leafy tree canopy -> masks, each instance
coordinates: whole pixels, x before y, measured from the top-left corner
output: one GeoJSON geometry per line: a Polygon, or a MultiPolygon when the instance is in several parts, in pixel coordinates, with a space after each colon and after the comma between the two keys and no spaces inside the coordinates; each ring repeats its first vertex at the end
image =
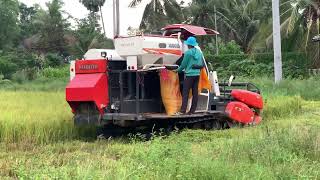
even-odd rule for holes
{"type": "Polygon", "coordinates": [[[0,49],[13,47],[12,46],[15,44],[15,40],[17,40],[17,37],[19,33],[18,19],[19,11],[19,5],[17,0],[0,0],[0,49]]]}

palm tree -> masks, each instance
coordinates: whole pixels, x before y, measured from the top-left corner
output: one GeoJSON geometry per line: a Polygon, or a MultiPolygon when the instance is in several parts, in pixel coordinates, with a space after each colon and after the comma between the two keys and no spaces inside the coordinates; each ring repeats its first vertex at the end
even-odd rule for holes
{"type": "MultiPolygon", "coordinates": [[[[283,45],[282,49],[285,51],[299,51],[308,55],[313,61],[313,66],[320,67],[320,48],[319,44],[314,43],[310,43],[313,36],[320,33],[320,0],[281,0],[280,8],[281,22],[281,29],[283,45]],[[315,51],[316,48],[319,51],[315,51]]],[[[259,29],[262,31],[265,31],[265,34],[261,36],[261,41],[263,38],[267,40],[265,41],[265,45],[270,48],[272,47],[272,23],[267,24],[269,25],[259,29]]]]}
{"type": "Polygon", "coordinates": [[[68,30],[69,24],[65,18],[63,17],[62,10],[61,11],[63,4],[62,0],[53,0],[46,4],[48,9],[47,11],[40,9],[37,13],[33,22],[32,22],[35,27],[39,29],[38,33],[33,36],[33,40],[36,45],[35,50],[42,53],[53,52],[58,52],[62,54],[66,51],[66,47],[65,34],[68,30]]]}
{"type": "Polygon", "coordinates": [[[303,48],[307,48],[310,37],[310,33],[318,34],[320,29],[320,1],[318,0],[283,0],[282,4],[281,5],[283,12],[281,16],[283,20],[282,25],[285,31],[287,36],[294,32],[295,31],[300,28],[304,28],[304,39],[305,43],[303,48]],[[312,31],[315,30],[315,32],[312,31]]]}
{"type": "Polygon", "coordinates": [[[100,32],[96,30],[96,28],[95,24],[90,23],[94,21],[89,19],[93,17],[89,16],[87,17],[79,20],[78,23],[77,29],[73,31],[73,39],[74,37],[73,43],[70,43],[70,48],[71,52],[77,56],[77,58],[81,58],[89,49],[96,48],[114,48],[113,45],[112,40],[108,39],[101,34],[100,32]]]}
{"type": "MultiPolygon", "coordinates": [[[[166,24],[171,23],[181,23],[183,20],[183,16],[182,11],[180,6],[177,2],[176,0],[149,0],[149,2],[146,6],[143,15],[140,25],[140,29],[143,29],[147,31],[153,31],[157,30],[162,27],[166,24]]],[[[141,0],[132,0],[130,4],[129,3],[129,7],[135,7],[143,1],[141,0]]]]}
{"type": "Polygon", "coordinates": [[[223,33],[219,36],[226,41],[234,40],[241,46],[243,50],[247,52],[251,50],[251,45],[255,38],[256,33],[259,31],[259,27],[266,21],[266,17],[270,17],[267,12],[272,10],[267,7],[272,5],[270,2],[262,0],[235,0],[231,1],[219,0],[193,0],[189,7],[185,10],[188,15],[189,13],[188,23],[191,23],[197,25],[214,28],[214,14],[216,13],[218,25],[218,30],[223,33]],[[216,12],[214,12],[214,6],[216,6],[216,12]]]}
{"type": "Polygon", "coordinates": [[[102,8],[103,4],[104,6],[105,0],[80,0],[80,1],[91,13],[95,13],[99,11],[100,11],[100,14],[102,22],[103,32],[104,30],[104,36],[106,36],[106,33],[105,28],[103,15],[102,10],[102,8]]]}
{"type": "Polygon", "coordinates": [[[223,9],[219,8],[218,17],[221,17],[222,21],[227,30],[228,28],[230,33],[228,36],[234,38],[241,46],[246,53],[252,51],[252,47],[256,39],[256,34],[260,31],[260,27],[267,23],[270,19],[271,15],[271,1],[257,0],[235,0],[233,1],[224,1],[223,9]]]}

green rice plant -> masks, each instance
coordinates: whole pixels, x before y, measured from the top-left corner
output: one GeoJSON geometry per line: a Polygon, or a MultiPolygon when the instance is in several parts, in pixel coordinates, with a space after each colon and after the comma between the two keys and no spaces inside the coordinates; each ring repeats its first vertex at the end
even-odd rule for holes
{"type": "MultiPolygon", "coordinates": [[[[80,134],[91,134],[92,137],[96,134],[89,129],[89,133],[86,133],[87,130],[75,128],[73,124],[71,110],[64,98],[64,92],[45,92],[19,91],[15,92],[5,91],[0,91],[0,108],[2,113],[0,117],[0,141],[5,142],[19,142],[23,141],[27,142],[44,143],[54,142],[62,140],[69,140],[80,136],[80,134]]],[[[280,118],[299,114],[302,110],[302,104],[303,100],[297,96],[290,97],[286,96],[278,96],[274,97],[270,97],[265,101],[266,107],[263,113],[263,118],[266,120],[275,120],[280,118]]]]}
{"type": "Polygon", "coordinates": [[[94,129],[78,129],[73,125],[71,109],[66,102],[64,92],[58,89],[47,89],[46,84],[39,89],[40,83],[32,87],[26,87],[22,85],[18,88],[26,88],[26,90],[17,89],[16,91],[0,90],[0,179],[320,179],[320,102],[305,99],[318,99],[315,88],[309,96],[307,90],[317,84],[318,80],[305,80],[309,82],[294,80],[289,80],[274,86],[271,80],[260,80],[256,79],[263,92],[265,103],[262,124],[257,126],[215,131],[193,130],[184,130],[178,133],[175,132],[168,136],[157,136],[148,141],[127,137],[92,141],[96,134],[94,129]]]}
{"type": "Polygon", "coordinates": [[[42,77],[32,81],[27,81],[21,84],[14,82],[0,83],[0,90],[11,91],[39,91],[60,92],[64,90],[68,82],[68,79],[50,79],[42,77]]]}
{"type": "Polygon", "coordinates": [[[266,99],[265,97],[265,108],[263,111],[263,118],[266,120],[276,120],[285,117],[297,115],[301,113],[302,111],[302,105],[304,101],[301,97],[297,96],[272,96],[266,99]]]}
{"type": "Polygon", "coordinates": [[[39,143],[44,144],[49,142],[64,141],[79,137],[81,130],[76,129],[73,124],[71,111],[68,105],[64,99],[64,94],[60,92],[22,92],[24,91],[14,92],[0,91],[0,107],[1,111],[0,120],[0,142],[13,143],[19,142],[34,143],[39,143]]]}
{"type": "Polygon", "coordinates": [[[77,141],[62,143],[56,143],[43,146],[33,147],[29,150],[21,149],[15,146],[4,148],[0,146],[4,155],[0,160],[0,164],[6,164],[0,171],[0,175],[24,179],[144,179],[278,179],[319,179],[319,154],[314,153],[320,150],[315,137],[320,133],[312,130],[311,126],[306,129],[311,131],[301,131],[297,126],[283,130],[259,128],[234,129],[226,131],[197,131],[188,130],[178,134],[174,134],[166,138],[157,137],[150,141],[126,143],[119,139],[106,141],[86,142],[77,141]],[[194,141],[194,137],[207,137],[198,141],[194,141]],[[305,142],[303,137],[309,140],[305,142]],[[307,147],[305,150],[301,149],[307,147]]]}
{"type": "MultiPolygon", "coordinates": [[[[156,137],[149,141],[128,141],[124,139],[100,140],[93,142],[84,142],[79,140],[45,143],[41,145],[20,142],[13,144],[0,144],[0,177],[4,177],[20,179],[140,179],[318,179],[320,175],[320,138],[320,125],[307,125],[299,122],[305,122],[305,114],[295,114],[297,115],[278,118],[276,122],[288,121],[293,123],[279,126],[270,119],[261,125],[255,127],[237,128],[220,131],[186,130],[179,133],[174,133],[167,137],[156,137]]],[[[320,117],[311,115],[312,121],[319,121],[320,117]]],[[[304,106],[310,106],[306,101],[304,106]]]]}
{"type": "Polygon", "coordinates": [[[241,78],[237,81],[246,81],[251,82],[255,84],[260,88],[262,93],[265,98],[267,98],[270,96],[301,96],[303,99],[308,100],[320,100],[320,91],[318,87],[320,86],[320,79],[315,77],[314,77],[307,79],[299,80],[301,79],[285,79],[278,84],[274,84],[273,80],[269,78],[265,77],[258,77],[260,78],[251,79],[241,78]]]}

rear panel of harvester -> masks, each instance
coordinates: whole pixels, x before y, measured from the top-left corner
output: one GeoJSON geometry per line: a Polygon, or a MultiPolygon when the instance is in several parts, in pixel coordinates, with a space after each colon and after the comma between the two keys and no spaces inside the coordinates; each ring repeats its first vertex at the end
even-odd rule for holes
{"type": "Polygon", "coordinates": [[[131,126],[132,124],[147,123],[152,123],[161,121],[174,122],[185,122],[183,123],[216,119],[221,118],[223,110],[218,112],[217,109],[224,109],[220,106],[225,106],[226,103],[218,104],[214,107],[210,105],[208,111],[192,115],[172,116],[168,116],[166,113],[162,102],[160,89],[160,79],[158,71],[143,71],[145,72],[123,70],[124,64],[122,65],[117,62],[110,61],[109,64],[108,76],[109,86],[109,100],[110,98],[109,106],[104,114],[102,124],[106,124],[111,123],[123,126],[131,126]],[[219,105],[219,108],[215,107],[219,105]]]}

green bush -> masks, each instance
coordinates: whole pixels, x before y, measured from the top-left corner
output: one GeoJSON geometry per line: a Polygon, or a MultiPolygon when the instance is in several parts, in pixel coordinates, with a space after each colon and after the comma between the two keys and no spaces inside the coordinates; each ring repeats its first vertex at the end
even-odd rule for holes
{"type": "Polygon", "coordinates": [[[38,74],[38,70],[35,68],[28,68],[21,70],[17,71],[12,75],[11,79],[16,82],[21,83],[26,82],[24,81],[29,81],[34,80],[38,77],[37,74],[38,74]]]}
{"type": "Polygon", "coordinates": [[[36,55],[36,54],[20,49],[14,49],[10,51],[2,52],[0,50],[0,73],[4,75],[5,78],[11,79],[14,73],[18,71],[22,71],[27,69],[28,73],[27,73],[28,78],[25,79],[32,79],[34,78],[29,76],[35,76],[35,69],[41,69],[44,65],[44,60],[41,59],[41,57],[36,55]]]}
{"type": "Polygon", "coordinates": [[[65,67],[58,68],[54,68],[50,67],[46,68],[41,71],[40,76],[51,79],[56,79],[65,78],[69,77],[69,67],[67,66],[63,66],[65,67]]]}
{"type": "Polygon", "coordinates": [[[219,53],[222,54],[244,54],[244,53],[241,48],[241,46],[240,46],[233,40],[225,44],[220,44],[219,47],[219,53]]]}
{"type": "Polygon", "coordinates": [[[50,67],[55,67],[63,65],[64,61],[63,57],[55,53],[49,53],[45,56],[46,62],[47,60],[47,65],[50,67]]]}
{"type": "MultiPolygon", "coordinates": [[[[249,77],[262,77],[260,76],[272,77],[274,73],[273,72],[273,53],[255,54],[250,55],[248,54],[238,54],[224,55],[224,54],[216,56],[209,53],[205,53],[206,59],[212,65],[213,69],[217,71],[221,77],[227,77],[231,75],[249,77]]],[[[307,72],[310,62],[305,54],[301,53],[283,53],[283,73],[285,78],[295,78],[300,79],[304,78],[308,76],[307,72]]]]}
{"type": "Polygon", "coordinates": [[[11,85],[12,82],[10,80],[6,79],[4,79],[4,75],[0,74],[0,85],[3,86],[7,85],[11,85]]]}
{"type": "Polygon", "coordinates": [[[15,82],[20,83],[26,82],[28,80],[27,75],[27,73],[26,72],[22,70],[23,71],[19,71],[15,72],[12,76],[12,80],[15,82]]]}
{"type": "Polygon", "coordinates": [[[11,62],[5,57],[0,57],[0,75],[1,73],[4,77],[5,78],[10,78],[14,72],[18,69],[18,66],[15,64],[11,62]]]}
{"type": "MultiPolygon", "coordinates": [[[[233,40],[232,41],[225,43],[221,42],[220,44],[219,42],[219,54],[224,54],[243,55],[244,53],[239,45],[233,40]]],[[[213,53],[212,49],[215,49],[215,46],[213,44],[209,43],[204,49],[203,52],[205,56],[208,55],[212,55],[215,53],[213,53]]]]}
{"type": "MultiPolygon", "coordinates": [[[[273,62],[274,58],[273,53],[246,54],[243,53],[240,46],[235,43],[233,40],[225,44],[223,42],[219,47],[219,55],[214,55],[210,49],[205,49],[204,52],[206,59],[212,66],[212,68],[218,72],[220,77],[226,78],[231,75],[246,77],[259,77],[263,76],[268,77],[272,77],[274,73],[273,72],[273,62]]],[[[306,54],[302,53],[287,53],[282,53],[283,69],[283,73],[285,78],[294,78],[301,79],[307,77],[307,68],[310,67],[311,62],[308,58],[306,54]]]]}

